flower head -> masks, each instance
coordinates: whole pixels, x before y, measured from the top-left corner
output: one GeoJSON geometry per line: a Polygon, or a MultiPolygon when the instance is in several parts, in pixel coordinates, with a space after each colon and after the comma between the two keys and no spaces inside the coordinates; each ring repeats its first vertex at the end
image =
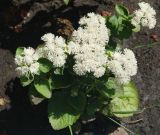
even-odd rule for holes
{"type": "Polygon", "coordinates": [[[149,29],[153,29],[154,28],[156,24],[156,20],[155,16],[156,14],[155,10],[151,7],[149,3],[141,2],[137,5],[139,5],[140,9],[139,9],[134,12],[134,16],[132,20],[132,23],[134,26],[141,25],[145,27],[149,27],[149,29]]]}
{"type": "Polygon", "coordinates": [[[137,71],[137,61],[133,52],[129,49],[124,49],[124,51],[122,52],[114,52],[112,56],[111,60],[108,61],[107,65],[108,67],[112,72],[115,76],[117,80],[120,84],[125,84],[129,82],[131,77],[132,76],[136,75],[137,71]]]}
{"type": "Polygon", "coordinates": [[[65,52],[66,46],[65,39],[61,37],[56,36],[53,34],[49,33],[47,34],[46,34],[41,38],[45,43],[43,50],[44,52],[43,57],[45,57],[51,61],[55,67],[60,67],[64,66],[64,65],[66,61],[67,56],[65,52]]]}
{"type": "Polygon", "coordinates": [[[73,41],[79,43],[83,42],[84,43],[89,43],[87,44],[93,43],[98,44],[105,45],[107,44],[109,40],[109,36],[110,32],[107,28],[105,24],[106,23],[105,18],[104,18],[100,15],[92,13],[88,13],[87,16],[82,17],[79,22],[79,23],[81,27],[79,27],[77,31],[76,29],[73,33],[72,38],[73,36],[73,41]]]}
{"type": "Polygon", "coordinates": [[[68,48],[69,52],[74,55],[75,63],[74,67],[73,65],[74,72],[78,75],[84,75],[88,73],[93,73],[94,76],[98,78],[104,75],[105,71],[106,61],[107,63],[107,57],[105,54],[105,45],[107,45],[109,38],[109,31],[106,26],[105,24],[105,20],[102,16],[92,13],[90,13],[86,16],[81,18],[79,22],[80,26],[78,29],[74,31],[72,37],[72,41],[69,43],[68,48]]]}
{"type": "Polygon", "coordinates": [[[21,75],[29,76],[30,74],[35,75],[33,74],[38,74],[39,68],[39,63],[36,61],[39,59],[39,55],[37,54],[33,48],[29,47],[28,48],[24,48],[24,50],[22,54],[21,55],[17,55],[15,58],[15,62],[17,66],[16,70],[18,73],[18,75],[23,76],[21,75]]]}

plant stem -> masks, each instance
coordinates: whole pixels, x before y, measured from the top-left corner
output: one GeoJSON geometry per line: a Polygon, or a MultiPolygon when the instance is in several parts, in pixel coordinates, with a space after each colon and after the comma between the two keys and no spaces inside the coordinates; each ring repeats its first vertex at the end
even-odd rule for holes
{"type": "Polygon", "coordinates": [[[137,135],[136,134],[121,124],[115,120],[110,117],[107,117],[112,121],[126,130],[133,135],[137,135]]]}
{"type": "Polygon", "coordinates": [[[136,120],[132,121],[128,121],[124,123],[131,124],[135,124],[143,121],[142,117],[141,119],[136,120]]]}
{"type": "Polygon", "coordinates": [[[160,45],[160,42],[155,42],[147,45],[138,45],[133,48],[134,49],[142,48],[143,47],[148,47],[146,48],[151,47],[158,45],[160,45]]]}
{"type": "Polygon", "coordinates": [[[69,125],[70,135],[73,135],[72,127],[70,126],[69,125]]]}

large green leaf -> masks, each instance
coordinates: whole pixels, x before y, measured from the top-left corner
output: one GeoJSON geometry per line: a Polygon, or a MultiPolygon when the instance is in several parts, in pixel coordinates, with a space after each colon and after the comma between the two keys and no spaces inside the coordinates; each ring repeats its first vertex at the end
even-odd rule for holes
{"type": "Polygon", "coordinates": [[[36,78],[34,82],[34,85],[37,91],[42,95],[47,98],[51,98],[52,94],[51,90],[50,89],[50,85],[48,80],[44,78],[36,78]]]}
{"type": "Polygon", "coordinates": [[[74,124],[79,118],[84,109],[85,105],[85,98],[83,94],[81,94],[76,97],[71,97],[68,92],[59,91],[59,92],[54,93],[53,97],[50,100],[48,107],[48,115],[49,121],[53,129],[58,130],[65,128],[74,124]]]}
{"type": "Polygon", "coordinates": [[[16,56],[19,55],[21,55],[23,53],[24,49],[23,47],[18,47],[16,50],[16,56]]]}
{"type": "Polygon", "coordinates": [[[32,104],[36,105],[40,103],[44,100],[44,97],[37,92],[34,86],[35,85],[31,85],[29,91],[28,95],[29,93],[29,98],[32,104]]]}
{"type": "Polygon", "coordinates": [[[46,73],[50,71],[53,65],[52,62],[51,63],[48,59],[44,58],[42,58],[38,60],[40,66],[39,67],[40,71],[43,71],[41,72],[46,73]]]}
{"type": "Polygon", "coordinates": [[[79,91],[78,95],[74,96],[70,96],[68,99],[68,104],[75,110],[77,111],[75,112],[82,113],[84,111],[84,107],[86,103],[86,97],[84,93],[80,92],[79,91]]]}
{"type": "MultiPolygon", "coordinates": [[[[130,82],[129,84],[123,86],[123,94],[118,94],[112,99],[110,103],[110,109],[113,115],[117,116],[118,117],[128,117],[133,115],[138,109],[139,104],[139,100],[138,91],[136,87],[133,83],[130,82]]],[[[118,91],[116,92],[118,93],[118,91]]]]}

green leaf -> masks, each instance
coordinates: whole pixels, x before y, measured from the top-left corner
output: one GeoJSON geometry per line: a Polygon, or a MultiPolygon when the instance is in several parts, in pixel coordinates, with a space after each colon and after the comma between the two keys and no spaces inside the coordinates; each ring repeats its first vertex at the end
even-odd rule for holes
{"type": "MultiPolygon", "coordinates": [[[[132,24],[131,23],[130,19],[128,19],[126,15],[125,17],[121,15],[118,16],[114,15],[115,16],[108,17],[107,21],[106,22],[107,27],[111,30],[111,33],[112,37],[116,37],[120,39],[124,39],[129,38],[132,34],[133,31],[131,30],[134,28],[132,24]]],[[[121,5],[118,9],[118,6],[117,7],[117,11],[119,9],[120,10],[121,5]]]]}
{"type": "Polygon", "coordinates": [[[71,86],[71,84],[72,84],[74,79],[70,76],[67,74],[63,75],[64,76],[60,75],[55,75],[51,76],[50,81],[51,89],[56,89],[69,88],[67,87],[71,86]]]}
{"type": "Polygon", "coordinates": [[[39,66],[40,71],[43,71],[41,72],[46,73],[50,71],[52,67],[53,63],[52,65],[52,61],[51,63],[48,59],[44,58],[42,58],[38,60],[40,67],[39,66]]]}
{"type": "Polygon", "coordinates": [[[84,106],[85,104],[83,102],[84,97],[79,96],[79,97],[72,99],[74,98],[70,96],[68,92],[59,91],[59,92],[54,93],[53,97],[50,99],[48,107],[48,115],[49,121],[51,125],[54,130],[59,130],[67,127],[72,125],[78,120],[80,116],[82,111],[84,110],[84,106]],[[71,104],[70,105],[70,101],[75,102],[71,104]],[[76,107],[74,106],[77,105],[76,107]],[[76,108],[79,107],[78,109],[76,108]],[[82,106],[81,104],[82,102],[82,106]]]}
{"type": "Polygon", "coordinates": [[[68,5],[68,4],[70,0],[63,0],[66,5],[68,5]]]}
{"type": "Polygon", "coordinates": [[[134,32],[139,32],[141,27],[139,26],[141,25],[137,25],[136,27],[131,30],[134,32]]]}
{"type": "Polygon", "coordinates": [[[129,12],[127,8],[121,5],[116,5],[115,8],[116,13],[121,16],[126,17],[129,15],[129,12]]]}
{"type": "Polygon", "coordinates": [[[73,109],[80,113],[83,113],[85,104],[86,104],[86,97],[84,93],[80,92],[77,96],[71,96],[68,100],[68,104],[73,108],[75,108],[73,109]]]}
{"type": "Polygon", "coordinates": [[[124,17],[119,16],[118,19],[118,24],[121,25],[122,24],[124,19],[122,18],[124,17]]]}
{"type": "Polygon", "coordinates": [[[103,84],[104,83],[97,84],[97,89],[103,97],[109,98],[113,98],[116,94],[115,95],[116,91],[119,91],[117,92],[118,94],[122,93],[121,89],[122,89],[121,85],[120,85],[116,82],[115,78],[109,77],[111,78],[108,78],[107,82],[103,84]]]}
{"type": "Polygon", "coordinates": [[[115,93],[111,93],[113,94],[109,96],[112,98],[113,98],[123,94],[123,86],[119,84],[118,83],[115,79],[116,78],[110,77],[106,83],[105,85],[108,90],[108,91],[112,91],[115,93]]]}
{"type": "Polygon", "coordinates": [[[105,86],[109,89],[117,89],[117,86],[119,89],[119,86],[116,81],[115,78],[111,77],[110,77],[106,83],[105,86]]]}
{"type": "Polygon", "coordinates": [[[95,112],[99,111],[103,104],[102,103],[99,99],[89,99],[87,106],[87,110],[86,110],[88,115],[94,115],[95,113],[95,112]]]}
{"type": "Polygon", "coordinates": [[[16,56],[21,55],[23,53],[24,49],[23,47],[18,47],[16,50],[16,56]]]}
{"type": "Polygon", "coordinates": [[[118,27],[118,18],[114,15],[115,16],[111,16],[108,21],[109,22],[111,27],[116,28],[118,27]]]}
{"type": "Polygon", "coordinates": [[[129,38],[132,34],[133,30],[132,32],[133,26],[130,22],[130,21],[123,20],[122,24],[120,25],[119,26],[117,30],[117,37],[120,39],[125,39],[129,38]]]}
{"type": "Polygon", "coordinates": [[[102,85],[98,85],[97,88],[97,89],[99,92],[103,97],[108,98],[112,97],[114,95],[115,91],[114,89],[109,89],[104,85],[100,84],[102,85]]]}
{"type": "Polygon", "coordinates": [[[33,78],[30,78],[25,76],[21,76],[20,79],[22,86],[24,87],[30,84],[33,80],[33,78]]]}
{"type": "Polygon", "coordinates": [[[30,89],[29,90],[29,97],[32,104],[36,105],[40,103],[44,100],[44,97],[37,92],[34,86],[35,85],[31,85],[30,89]]]}
{"type": "Polygon", "coordinates": [[[34,82],[34,85],[37,91],[42,95],[47,98],[51,98],[52,94],[51,90],[50,89],[50,85],[48,80],[43,78],[36,78],[34,82]]]}
{"type": "MultiPolygon", "coordinates": [[[[114,52],[117,46],[117,43],[113,40],[112,39],[112,35],[109,41],[107,47],[106,45],[106,50],[110,50],[108,51],[114,52]]],[[[111,32],[112,32],[112,31],[111,30],[111,32]]]]}
{"type": "Polygon", "coordinates": [[[112,114],[118,117],[126,117],[133,116],[134,112],[136,112],[138,109],[139,103],[139,99],[138,92],[136,86],[132,83],[131,82],[128,84],[123,86],[123,94],[118,95],[113,98],[110,103],[110,109],[112,114]]]}

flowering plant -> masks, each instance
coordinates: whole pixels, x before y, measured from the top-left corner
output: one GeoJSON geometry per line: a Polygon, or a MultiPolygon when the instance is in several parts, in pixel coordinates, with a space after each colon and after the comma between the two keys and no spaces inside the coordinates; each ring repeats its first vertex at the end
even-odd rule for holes
{"type": "Polygon", "coordinates": [[[73,32],[69,40],[65,40],[64,38],[53,35],[55,34],[48,33],[42,36],[43,44],[34,49],[30,47],[26,48],[22,47],[17,48],[15,59],[15,62],[17,66],[16,70],[20,78],[22,85],[25,86],[30,85],[29,94],[32,104],[38,104],[45,99],[49,99],[48,110],[48,117],[53,129],[58,130],[68,127],[71,127],[77,120],[92,116],[97,112],[101,113],[107,116],[128,117],[133,115],[138,110],[139,101],[138,92],[133,82],[131,82],[131,77],[137,74],[137,61],[132,50],[123,47],[122,40],[130,37],[132,33],[140,31],[141,26],[149,27],[151,29],[155,27],[156,21],[155,16],[156,14],[153,8],[146,2],[139,3],[140,9],[136,10],[133,14],[130,14],[127,8],[121,5],[116,5],[115,9],[116,13],[115,15],[106,17],[93,13],[88,13],[87,16],[82,17],[79,22],[79,28],[73,32]]]}

